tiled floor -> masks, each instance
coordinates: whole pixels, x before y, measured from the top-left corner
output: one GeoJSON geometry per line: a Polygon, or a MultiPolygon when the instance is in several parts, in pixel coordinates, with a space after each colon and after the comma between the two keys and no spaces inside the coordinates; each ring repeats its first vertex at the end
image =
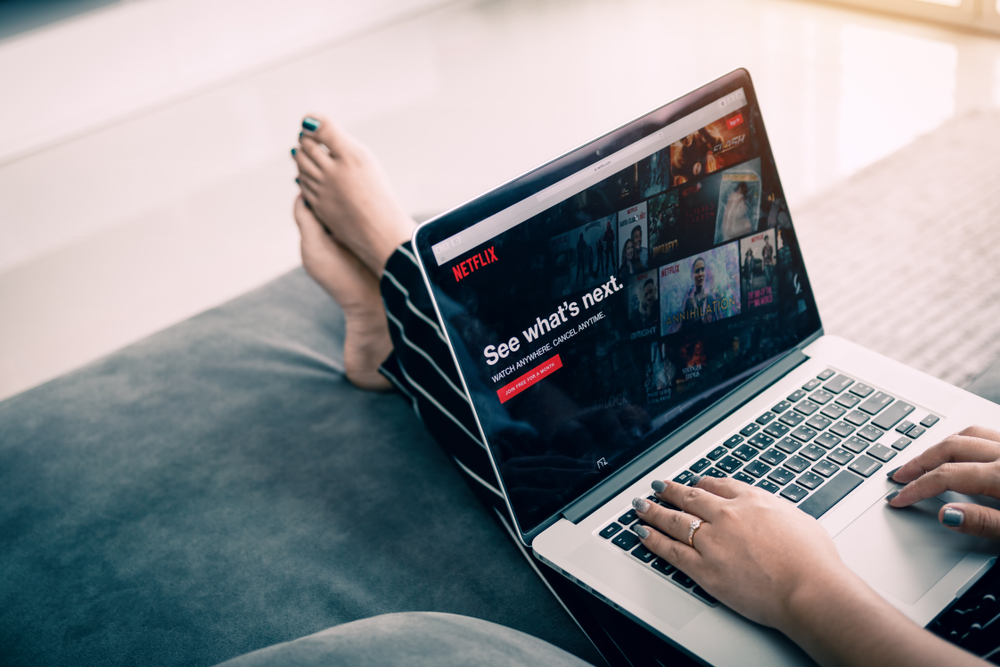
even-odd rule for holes
{"type": "Polygon", "coordinates": [[[793,215],[795,207],[959,113],[1000,106],[1000,40],[790,0],[537,0],[369,3],[370,13],[356,11],[357,3],[141,0],[106,4],[101,8],[0,41],[0,216],[0,398],[39,383],[265,282],[297,263],[297,241],[290,215],[294,171],[288,156],[301,115],[317,109],[337,117],[380,155],[405,205],[415,213],[441,211],[728,70],[744,65],[753,74],[793,215]],[[230,9],[241,17],[212,32],[230,9]],[[24,56],[47,52],[48,60],[24,56]]]}

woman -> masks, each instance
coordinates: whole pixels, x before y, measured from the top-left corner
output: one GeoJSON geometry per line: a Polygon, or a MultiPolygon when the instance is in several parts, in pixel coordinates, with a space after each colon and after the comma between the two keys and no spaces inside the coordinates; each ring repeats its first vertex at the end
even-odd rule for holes
{"type": "MultiPolygon", "coordinates": [[[[294,206],[305,270],[342,306],[347,324],[344,355],[347,378],[364,390],[396,388],[407,397],[443,448],[454,457],[476,493],[506,523],[506,511],[489,461],[477,437],[468,401],[453,388],[458,377],[408,242],[415,224],[392,195],[376,162],[364,147],[323,118],[306,117],[299,147],[293,150],[302,191],[294,206]]],[[[681,509],[673,512],[638,497],[633,504],[647,524],[639,535],[647,547],[681,569],[726,605],[755,621],[781,630],[822,664],[935,665],[982,664],[977,658],[911,623],[842,564],[828,533],[814,520],[780,498],[730,479],[704,478],[689,487],[662,480],[653,484],[658,497],[681,509]]],[[[1000,432],[974,427],[949,438],[890,474],[905,487],[888,498],[893,507],[902,508],[950,489],[963,493],[1000,495],[1000,432]]],[[[941,508],[940,521],[951,530],[1000,539],[1000,512],[977,505],[951,503],[941,508]]],[[[999,642],[993,633],[983,633],[987,645],[974,647],[981,655],[996,659],[999,642]]],[[[540,572],[555,589],[568,584],[545,568],[540,572]]],[[[622,271],[632,266],[628,246],[623,249],[622,271]]],[[[999,577],[992,571],[982,584],[995,586],[999,577]]],[[[983,585],[973,588],[982,597],[983,585]]]]}
{"type": "Polygon", "coordinates": [[[633,242],[630,237],[625,243],[622,250],[622,256],[618,274],[622,276],[633,276],[640,272],[642,269],[635,255],[635,251],[633,242]]]}

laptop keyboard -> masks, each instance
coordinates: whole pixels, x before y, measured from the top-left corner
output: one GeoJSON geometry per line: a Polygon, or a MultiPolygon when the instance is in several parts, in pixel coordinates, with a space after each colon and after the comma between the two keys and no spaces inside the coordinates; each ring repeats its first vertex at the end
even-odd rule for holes
{"type": "MultiPolygon", "coordinates": [[[[827,369],[801,386],[771,408],[692,462],[672,480],[676,483],[689,484],[697,476],[730,477],[779,495],[817,519],[938,422],[940,418],[845,374],[827,369]]],[[[687,576],[640,544],[633,528],[644,524],[630,507],[607,524],[597,534],[678,586],[713,606],[718,602],[687,576]]],[[[676,508],[650,495],[649,500],[671,509],[676,508]]]]}

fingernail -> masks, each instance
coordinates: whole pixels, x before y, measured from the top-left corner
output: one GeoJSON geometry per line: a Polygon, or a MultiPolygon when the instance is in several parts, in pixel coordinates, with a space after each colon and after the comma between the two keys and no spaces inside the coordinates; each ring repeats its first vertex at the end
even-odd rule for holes
{"type": "Polygon", "coordinates": [[[894,474],[901,469],[902,466],[899,466],[895,468],[886,473],[886,474],[889,479],[893,478],[894,474]]]}
{"type": "Polygon", "coordinates": [[[633,499],[632,504],[633,508],[638,512],[644,513],[648,511],[650,504],[647,500],[643,498],[638,497],[633,499]]]}
{"type": "Polygon", "coordinates": [[[893,492],[886,497],[886,502],[890,502],[896,497],[900,494],[898,490],[893,492]]]}
{"type": "Polygon", "coordinates": [[[303,118],[302,124],[303,128],[308,131],[314,132],[320,128],[320,122],[310,117],[303,118]]]}
{"type": "Polygon", "coordinates": [[[296,155],[297,151],[297,149],[296,148],[292,148],[291,151],[291,155],[294,156],[296,155]]]}
{"type": "Polygon", "coordinates": [[[703,476],[698,475],[694,475],[690,480],[690,486],[694,487],[698,485],[703,478],[703,476]]]}
{"type": "Polygon", "coordinates": [[[664,492],[667,487],[666,481],[658,480],[653,480],[651,483],[651,487],[656,493],[660,493],[664,492]]]}
{"type": "Polygon", "coordinates": [[[943,515],[942,522],[945,526],[954,527],[960,526],[964,520],[964,512],[958,509],[952,508],[945,508],[943,515]]]}
{"type": "Polygon", "coordinates": [[[641,525],[637,525],[633,527],[633,530],[640,538],[645,539],[649,537],[650,531],[645,527],[641,525]]]}

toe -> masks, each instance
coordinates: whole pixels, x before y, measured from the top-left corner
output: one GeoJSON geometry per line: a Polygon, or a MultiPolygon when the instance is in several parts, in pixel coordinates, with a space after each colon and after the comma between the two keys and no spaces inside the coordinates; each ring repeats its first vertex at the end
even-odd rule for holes
{"type": "Polygon", "coordinates": [[[351,138],[335,123],[323,115],[317,114],[311,114],[308,118],[319,124],[318,128],[312,131],[304,128],[304,136],[311,137],[326,147],[333,156],[339,156],[350,150],[351,138]]]}

